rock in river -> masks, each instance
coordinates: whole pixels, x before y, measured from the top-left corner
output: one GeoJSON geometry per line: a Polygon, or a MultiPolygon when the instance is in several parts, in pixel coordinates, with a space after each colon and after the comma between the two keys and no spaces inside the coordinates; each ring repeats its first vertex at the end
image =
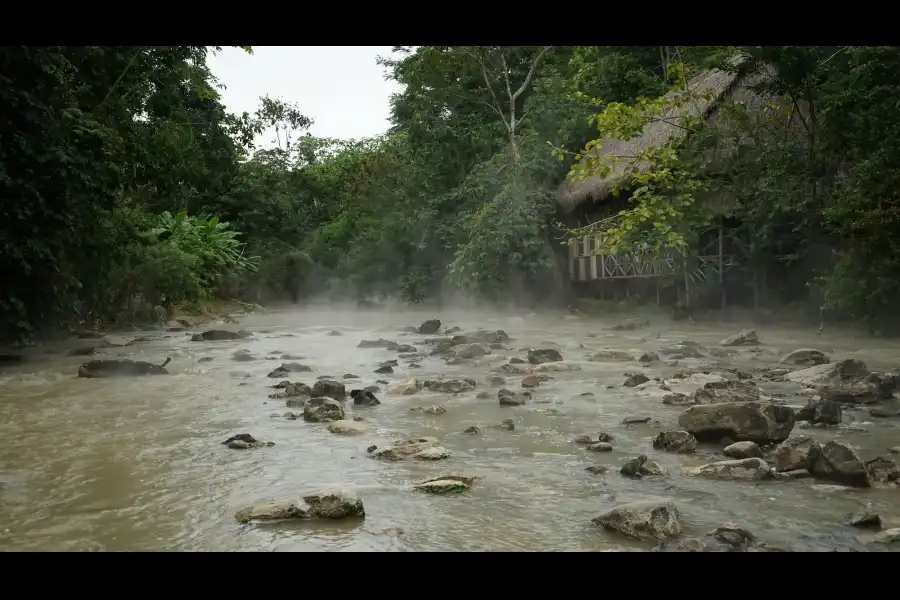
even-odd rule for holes
{"type": "Polygon", "coordinates": [[[659,433],[653,441],[653,448],[675,453],[692,453],[696,450],[697,444],[697,440],[691,433],[684,431],[667,431],[659,433]]]}
{"type": "Polygon", "coordinates": [[[793,351],[784,356],[780,361],[784,364],[803,366],[813,366],[830,363],[830,359],[825,353],[816,349],[804,348],[793,351]]]}
{"type": "Polygon", "coordinates": [[[770,547],[763,543],[757,541],[756,537],[745,528],[737,523],[727,523],[720,526],[705,536],[667,541],[654,548],[653,552],[759,552],[780,551],[780,549],[770,547]]]}
{"type": "Polygon", "coordinates": [[[746,481],[756,481],[774,478],[773,471],[763,459],[759,458],[745,458],[747,459],[720,461],[711,463],[697,467],[689,467],[684,469],[685,475],[696,476],[712,479],[746,481]]]}
{"type": "Polygon", "coordinates": [[[311,394],[313,396],[329,397],[335,400],[342,401],[346,399],[346,389],[344,384],[335,380],[329,379],[320,379],[313,384],[311,394]]]}
{"type": "Polygon", "coordinates": [[[169,373],[164,367],[172,360],[168,358],[160,365],[156,365],[143,361],[135,361],[127,359],[107,360],[100,360],[90,361],[81,365],[78,370],[78,377],[91,378],[129,377],[151,375],[163,375],[169,373]]]}
{"type": "Polygon", "coordinates": [[[619,532],[627,536],[639,539],[662,539],[680,536],[683,530],[678,509],[672,501],[666,500],[645,500],[620,505],[594,518],[592,522],[608,530],[619,532]]]}
{"type": "Polygon", "coordinates": [[[761,448],[755,442],[747,441],[743,441],[739,442],[736,442],[725,447],[723,453],[730,458],[735,459],[758,458],[763,458],[763,454],[761,448]]]}
{"type": "Polygon", "coordinates": [[[209,330],[204,332],[193,334],[191,341],[218,341],[243,339],[250,337],[250,333],[242,330],[237,332],[235,332],[224,330],[209,330]]]}
{"type": "Polygon", "coordinates": [[[724,339],[720,342],[720,345],[725,346],[729,346],[756,345],[760,343],[757,333],[753,330],[745,330],[741,332],[724,339]]]}
{"type": "Polygon", "coordinates": [[[540,364],[554,362],[558,362],[564,360],[559,350],[551,348],[547,348],[543,349],[532,349],[528,351],[528,362],[532,364],[540,364]]]}
{"type": "Polygon", "coordinates": [[[437,460],[450,457],[450,452],[439,445],[438,440],[427,437],[396,442],[390,446],[384,448],[370,447],[368,451],[368,456],[376,459],[397,461],[410,457],[422,460],[437,460]]]}
{"type": "Polygon", "coordinates": [[[445,475],[425,480],[414,484],[413,489],[430,493],[435,494],[458,493],[470,490],[472,484],[477,478],[473,477],[454,475],[445,475]]]}
{"type": "Polygon", "coordinates": [[[267,521],[289,519],[340,519],[356,517],[365,517],[365,510],[362,501],[358,495],[349,492],[339,491],[326,491],[306,495],[296,500],[275,501],[259,503],[241,510],[235,514],[235,519],[240,523],[249,523],[255,521],[267,521]]]}
{"type": "Polygon", "coordinates": [[[308,422],[323,422],[338,421],[344,419],[344,410],[338,401],[332,398],[324,397],[314,397],[307,400],[304,404],[304,420],[308,422]]]}
{"type": "Polygon", "coordinates": [[[269,442],[258,440],[248,433],[243,433],[234,435],[221,443],[229,448],[239,450],[274,446],[274,442],[269,442]]]}
{"type": "Polygon", "coordinates": [[[360,435],[367,432],[369,429],[368,425],[358,421],[342,419],[329,423],[327,428],[329,432],[340,435],[360,435]]]}
{"type": "Polygon", "coordinates": [[[681,428],[692,434],[700,441],[720,441],[724,436],[736,441],[752,441],[765,446],[772,442],[780,442],[788,438],[794,426],[794,412],[790,408],[765,402],[742,402],[740,403],[702,404],[693,406],[680,416],[678,421],[681,428]]]}
{"type": "Polygon", "coordinates": [[[418,328],[418,334],[429,335],[437,333],[441,326],[442,322],[438,319],[430,319],[422,323],[418,328]]]}
{"type": "Polygon", "coordinates": [[[380,405],[381,403],[377,397],[375,396],[373,392],[367,389],[363,390],[353,389],[355,390],[351,390],[350,395],[353,400],[354,405],[371,406],[376,405],[380,405]]]}

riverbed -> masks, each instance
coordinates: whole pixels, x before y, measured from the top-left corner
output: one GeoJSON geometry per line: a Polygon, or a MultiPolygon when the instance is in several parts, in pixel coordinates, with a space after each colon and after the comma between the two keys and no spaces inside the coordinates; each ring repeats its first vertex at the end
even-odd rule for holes
{"type": "MultiPolygon", "coordinates": [[[[87,358],[65,356],[81,339],[29,351],[25,364],[0,370],[0,550],[133,551],[556,551],[646,550],[654,545],[597,528],[590,519],[618,504],[650,497],[669,497],[679,507],[687,535],[701,535],[725,522],[738,521],[761,540],[797,551],[872,550],[858,541],[860,531],[846,524],[847,515],[867,502],[893,527],[900,525],[900,489],[823,487],[814,480],[747,482],[709,480],[682,475],[682,468],[722,459],[720,449],[705,447],[688,456],[654,451],[650,441],[661,431],[678,429],[677,420],[686,407],[663,405],[658,394],[622,386],[627,371],[668,379],[677,369],[710,362],[710,358],[651,362],[587,362],[586,355],[601,348],[639,354],[687,339],[711,348],[743,326],[676,323],[661,316],[632,331],[609,330],[622,316],[605,319],[567,314],[486,314],[475,311],[391,312],[321,309],[249,315],[236,324],[215,327],[249,330],[254,336],[239,341],[191,342],[189,332],[135,332],[151,338],[125,347],[103,349],[90,359],[124,357],[160,364],[169,356],[168,376],[115,379],[78,379],[75,372],[87,358]],[[346,406],[347,418],[360,417],[371,429],[361,437],[330,434],[325,425],[286,418],[285,400],[269,398],[276,380],[266,375],[284,361],[284,353],[313,368],[285,378],[310,384],[328,374],[352,388],[379,385],[380,406],[346,406]],[[427,336],[401,330],[438,317],[446,328],[503,330],[512,338],[489,356],[450,365],[436,355],[403,361],[389,374],[373,373],[381,362],[397,358],[396,350],[357,347],[361,340],[382,338],[418,346],[427,336]],[[316,521],[239,525],[234,511],[260,500],[288,498],[331,487],[356,491],[365,503],[365,520],[329,522],[316,521]],[[555,348],[579,370],[549,373],[524,406],[501,406],[487,381],[492,369],[512,357],[525,358],[528,348],[555,348]],[[436,437],[453,455],[444,461],[378,461],[367,456],[366,447],[422,436],[436,437]],[[476,390],[456,395],[423,391],[407,396],[389,396],[384,389],[408,378],[474,378],[476,390]],[[477,485],[464,494],[430,495],[414,491],[410,483],[447,472],[478,477],[477,485]],[[660,463],[671,475],[633,480],[617,473],[622,463],[642,453],[660,463]],[[577,435],[600,431],[614,436],[613,452],[593,453],[572,442],[577,435]],[[220,442],[244,431],[275,446],[233,451],[220,442]],[[447,413],[432,415],[409,409],[440,405],[447,413]],[[595,475],[585,470],[592,465],[610,466],[609,474],[595,475]],[[489,427],[508,419],[516,423],[513,431],[489,427]],[[235,351],[247,349],[253,360],[234,361],[235,351]],[[651,417],[650,423],[624,425],[632,417],[651,417]],[[477,436],[462,432],[473,424],[481,429],[477,436]]],[[[895,370],[900,363],[900,342],[774,324],[754,327],[763,343],[721,361],[742,370],[775,365],[786,352],[805,347],[819,348],[834,359],[858,358],[874,370],[895,370]]],[[[856,447],[865,460],[900,445],[900,417],[875,419],[864,410],[846,411],[843,426],[813,431],[817,440],[838,440],[856,447]]],[[[507,389],[521,390],[521,376],[504,374],[507,389]]],[[[788,404],[804,404],[806,399],[787,389],[788,404]]]]}

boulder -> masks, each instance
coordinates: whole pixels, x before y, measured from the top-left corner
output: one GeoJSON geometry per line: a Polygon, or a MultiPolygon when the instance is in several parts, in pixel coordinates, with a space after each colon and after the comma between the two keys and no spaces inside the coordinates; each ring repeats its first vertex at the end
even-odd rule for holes
{"type": "Polygon", "coordinates": [[[830,363],[830,358],[823,352],[819,350],[810,348],[802,348],[790,352],[781,359],[781,363],[786,364],[810,367],[830,363]]]}
{"type": "Polygon", "coordinates": [[[738,403],[704,404],[692,406],[679,417],[679,425],[701,441],[718,441],[725,437],[738,441],[751,441],[764,445],[774,442],[780,442],[788,438],[794,426],[794,413],[790,408],[765,402],[742,402],[738,403]]]}
{"type": "Polygon", "coordinates": [[[244,339],[251,336],[250,333],[242,330],[236,332],[224,330],[217,330],[213,329],[204,332],[193,334],[190,341],[220,341],[244,339]]]}
{"type": "Polygon", "coordinates": [[[703,477],[710,479],[746,481],[756,481],[774,478],[774,472],[762,458],[747,458],[738,460],[719,461],[696,467],[688,467],[683,470],[686,475],[703,477]]]}
{"type": "Polygon", "coordinates": [[[759,400],[760,396],[760,390],[755,385],[742,381],[725,380],[721,381],[711,381],[704,384],[703,388],[697,390],[693,396],[697,404],[711,404],[733,402],[742,402],[759,400]]]}
{"type": "Polygon", "coordinates": [[[461,359],[472,359],[477,358],[491,354],[492,350],[488,345],[480,343],[471,343],[452,346],[450,351],[454,357],[461,359]]]}
{"type": "Polygon", "coordinates": [[[651,380],[648,377],[642,373],[632,373],[627,375],[626,379],[623,384],[624,387],[635,387],[651,380]]]}
{"type": "Polygon", "coordinates": [[[396,442],[386,448],[369,447],[368,456],[375,459],[395,461],[411,457],[422,460],[437,460],[450,457],[450,452],[439,445],[438,441],[433,438],[420,438],[396,442]]]}
{"type": "Polygon", "coordinates": [[[806,406],[796,412],[796,420],[801,421],[805,421],[816,424],[837,425],[841,423],[842,417],[842,410],[839,403],[828,400],[821,399],[812,401],[806,406]]]}
{"type": "Polygon", "coordinates": [[[543,349],[532,349],[528,351],[528,363],[536,365],[546,363],[558,362],[564,360],[559,350],[551,348],[545,348],[543,349]]]}
{"type": "Polygon", "coordinates": [[[341,419],[330,423],[327,427],[329,432],[340,435],[360,435],[367,432],[370,428],[364,423],[353,420],[341,419]]]}
{"type": "Polygon", "coordinates": [[[478,477],[474,477],[455,475],[444,475],[418,482],[412,485],[414,490],[421,491],[433,494],[460,493],[470,490],[473,483],[478,477]]]}
{"type": "Polygon", "coordinates": [[[816,461],[812,465],[810,471],[814,476],[845,485],[856,487],[870,487],[869,473],[865,465],[853,449],[846,445],[832,440],[822,445],[816,461]]]}
{"type": "Polygon", "coordinates": [[[328,520],[365,517],[365,508],[359,496],[353,493],[342,491],[325,491],[306,495],[296,500],[290,500],[263,502],[248,507],[237,512],[234,516],[238,522],[246,524],[255,521],[267,521],[289,519],[328,519],[328,520]]]}
{"type": "Polygon", "coordinates": [[[314,397],[307,400],[304,404],[303,409],[304,409],[303,416],[305,421],[310,422],[327,422],[343,420],[345,416],[344,411],[341,405],[337,400],[327,397],[314,397]]]}
{"type": "Polygon", "coordinates": [[[404,381],[393,386],[387,390],[388,395],[411,395],[416,393],[421,387],[417,379],[413,378],[409,378],[404,381]]]}
{"type": "Polygon", "coordinates": [[[676,453],[691,453],[695,451],[697,446],[697,440],[691,433],[684,431],[666,431],[659,433],[653,441],[653,447],[658,450],[676,453]]]}
{"type": "Polygon", "coordinates": [[[315,397],[327,397],[335,400],[342,401],[346,399],[346,388],[344,384],[335,380],[329,379],[319,379],[313,385],[311,391],[311,395],[315,397]]]}
{"type": "Polygon", "coordinates": [[[759,345],[760,343],[757,333],[753,330],[744,330],[744,331],[721,340],[720,345],[725,346],[759,345]]]}
{"type": "Polygon", "coordinates": [[[450,339],[453,345],[476,343],[489,344],[506,342],[511,338],[502,330],[496,330],[492,331],[484,330],[479,330],[459,335],[455,335],[450,339]]]}
{"type": "Polygon", "coordinates": [[[593,523],[608,530],[617,532],[636,539],[663,539],[680,536],[683,531],[679,512],[673,501],[660,499],[634,502],[617,506],[591,520],[593,523]]]}
{"type": "Polygon", "coordinates": [[[312,368],[306,365],[294,362],[290,362],[288,363],[283,363],[267,375],[270,378],[283,378],[287,376],[291,373],[312,372],[312,368]]]}
{"type": "Polygon", "coordinates": [[[90,361],[81,365],[78,370],[78,377],[85,378],[97,378],[130,377],[152,375],[164,375],[169,373],[164,367],[172,360],[168,357],[160,366],[144,361],[136,361],[127,359],[101,360],[90,361]]]}
{"type": "Polygon", "coordinates": [[[780,549],[768,546],[758,541],[755,536],[742,526],[736,523],[731,522],[720,526],[705,536],[666,541],[654,548],[653,552],[760,552],[781,551],[780,549]]]}
{"type": "Polygon", "coordinates": [[[132,340],[124,337],[107,335],[100,339],[100,343],[101,347],[124,347],[128,346],[132,344],[132,340]]]}
{"type": "Polygon", "coordinates": [[[477,385],[475,381],[470,379],[452,379],[448,380],[439,379],[435,380],[426,380],[422,386],[430,391],[451,394],[469,392],[473,390],[477,385]]]}
{"type": "Polygon", "coordinates": [[[418,333],[425,335],[430,335],[434,334],[438,332],[440,328],[442,323],[440,319],[430,319],[422,323],[418,328],[418,333]]]}
{"type": "Polygon", "coordinates": [[[354,405],[370,406],[373,405],[380,405],[381,403],[371,390],[362,390],[354,389],[356,390],[351,390],[350,395],[353,400],[354,405]]]}
{"type": "Polygon", "coordinates": [[[665,476],[669,473],[655,461],[650,461],[645,455],[641,455],[626,462],[620,469],[620,474],[627,477],[640,478],[647,476],[665,476]]]}
{"type": "Polygon", "coordinates": [[[763,453],[759,445],[751,441],[740,441],[729,445],[724,448],[723,453],[728,457],[734,459],[763,458],[763,453]]]}
{"type": "Polygon", "coordinates": [[[864,379],[870,372],[865,364],[861,361],[853,359],[847,359],[832,363],[827,363],[791,372],[784,374],[784,378],[789,381],[810,387],[815,387],[823,385],[836,385],[845,384],[864,379]]]}
{"type": "Polygon", "coordinates": [[[248,433],[241,433],[233,436],[220,443],[230,448],[239,450],[274,446],[273,442],[269,442],[258,440],[248,433]]]}

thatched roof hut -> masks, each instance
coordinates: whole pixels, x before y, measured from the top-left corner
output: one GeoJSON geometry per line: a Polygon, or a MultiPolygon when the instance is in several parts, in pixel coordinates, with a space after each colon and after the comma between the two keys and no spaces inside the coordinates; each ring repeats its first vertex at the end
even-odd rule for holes
{"type": "MultiPolygon", "coordinates": [[[[612,170],[606,177],[598,175],[575,181],[565,181],[557,191],[557,200],[563,213],[570,213],[587,200],[602,201],[608,198],[614,185],[634,166],[634,156],[652,146],[674,140],[679,141],[690,132],[679,124],[691,115],[707,119],[720,101],[727,97],[734,98],[736,93],[745,101],[754,94],[749,87],[759,82],[759,76],[748,78],[740,76],[736,72],[713,69],[702,73],[688,81],[686,91],[673,91],[666,95],[667,99],[688,94],[691,100],[670,107],[645,126],[641,134],[627,141],[611,139],[603,141],[591,151],[594,156],[610,158],[612,170]]],[[[736,58],[731,61],[733,66],[738,66],[743,60],[736,58]]],[[[648,164],[638,164],[639,169],[649,168],[648,164]]]]}

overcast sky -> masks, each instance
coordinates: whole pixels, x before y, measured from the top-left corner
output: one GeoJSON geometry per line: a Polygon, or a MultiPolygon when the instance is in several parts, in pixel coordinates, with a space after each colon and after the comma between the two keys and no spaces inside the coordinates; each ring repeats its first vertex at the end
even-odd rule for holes
{"type": "MultiPolygon", "coordinates": [[[[296,102],[302,113],[316,121],[309,131],[315,136],[346,139],[367,137],[383,133],[389,128],[390,95],[400,90],[399,84],[384,79],[384,69],[376,63],[376,56],[391,56],[391,46],[255,46],[253,55],[230,47],[209,58],[208,63],[213,73],[227,88],[222,94],[224,104],[232,112],[239,114],[245,111],[252,113],[259,107],[258,98],[267,94],[275,98],[296,102]]],[[[263,143],[270,141],[270,134],[259,140],[263,143]]]]}

